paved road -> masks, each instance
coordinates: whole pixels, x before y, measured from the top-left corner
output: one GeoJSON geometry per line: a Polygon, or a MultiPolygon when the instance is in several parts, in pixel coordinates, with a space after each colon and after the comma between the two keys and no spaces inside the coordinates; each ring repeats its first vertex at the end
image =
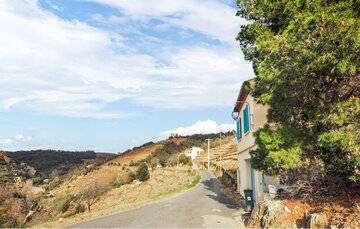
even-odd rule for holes
{"type": "Polygon", "coordinates": [[[112,228],[116,227],[137,228],[151,228],[168,227],[185,228],[193,227],[222,228],[242,228],[241,217],[239,211],[240,206],[231,199],[223,195],[220,190],[221,184],[207,172],[204,171],[201,183],[193,189],[189,190],[184,193],[173,198],[132,210],[97,219],[72,226],[75,228],[112,228]]]}

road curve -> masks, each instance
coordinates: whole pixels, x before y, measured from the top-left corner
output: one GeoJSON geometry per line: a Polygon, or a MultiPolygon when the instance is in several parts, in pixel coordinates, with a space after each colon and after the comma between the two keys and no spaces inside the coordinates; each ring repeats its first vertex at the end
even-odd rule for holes
{"type": "Polygon", "coordinates": [[[221,193],[221,184],[207,172],[203,172],[201,183],[194,188],[183,193],[173,198],[139,208],[93,220],[71,226],[73,228],[243,228],[239,211],[240,206],[234,201],[221,193]]]}

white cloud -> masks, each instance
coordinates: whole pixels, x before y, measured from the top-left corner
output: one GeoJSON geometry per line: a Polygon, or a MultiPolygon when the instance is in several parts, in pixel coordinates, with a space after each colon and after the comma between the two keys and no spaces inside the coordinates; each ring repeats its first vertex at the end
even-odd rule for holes
{"type": "Polygon", "coordinates": [[[4,139],[0,139],[0,144],[7,145],[5,146],[15,145],[21,143],[28,142],[32,140],[32,136],[25,135],[21,134],[17,134],[19,135],[16,135],[12,137],[4,139]]]}
{"type": "Polygon", "coordinates": [[[181,127],[174,129],[161,132],[162,137],[163,136],[168,136],[172,134],[178,134],[182,136],[184,136],[196,134],[206,134],[224,132],[235,130],[235,124],[219,124],[216,122],[212,120],[207,120],[205,121],[198,121],[194,124],[186,127],[181,127]]]}
{"type": "Polygon", "coordinates": [[[243,58],[240,52],[236,50],[232,50],[220,51],[216,49],[207,47],[197,47],[182,50],[171,57],[171,64],[165,67],[156,69],[154,73],[162,76],[166,79],[162,82],[156,82],[157,85],[149,84],[143,92],[143,96],[136,97],[137,101],[143,104],[158,108],[168,108],[193,109],[207,107],[227,107],[233,105],[236,94],[240,87],[242,82],[252,75],[249,64],[243,62],[243,58]]]}
{"type": "MultiPolygon", "coordinates": [[[[239,50],[230,48],[223,50],[208,46],[180,48],[169,56],[167,65],[152,56],[141,54],[141,49],[134,52],[116,52],[114,48],[133,49],[125,45],[123,35],[105,31],[75,20],[71,21],[64,20],[40,8],[35,0],[8,0],[0,2],[0,110],[22,109],[42,113],[72,117],[111,118],[119,118],[131,115],[125,110],[111,110],[107,109],[110,104],[127,99],[148,107],[159,108],[195,109],[199,107],[222,107],[231,106],[242,81],[251,75],[251,66],[245,62],[239,50]]],[[[166,18],[170,21],[183,19],[190,24],[193,17],[199,16],[199,20],[205,20],[206,11],[210,26],[214,26],[211,21],[229,18],[231,9],[214,1],[203,2],[198,10],[192,9],[199,1],[164,1],[164,4],[138,1],[118,1],[108,2],[125,8],[132,16],[150,18],[149,14],[141,15],[140,7],[156,7],[143,10],[166,18]],[[179,15],[172,19],[167,17],[171,14],[179,15]],[[226,13],[223,18],[219,15],[224,9],[226,13]],[[218,6],[220,11],[212,12],[218,6]],[[191,5],[183,4],[187,2],[191,5]]],[[[218,28],[213,28],[216,33],[214,37],[228,32],[221,31],[222,27],[215,23],[218,28]]],[[[233,19],[218,23],[234,24],[233,19]]],[[[113,18],[114,23],[121,18],[113,18]]],[[[194,30],[202,30],[199,25],[194,30]]]]}
{"type": "Polygon", "coordinates": [[[227,42],[234,42],[235,36],[239,29],[240,25],[246,23],[246,22],[238,17],[235,17],[236,9],[233,8],[221,1],[213,0],[182,0],[180,1],[168,0],[88,0],[116,7],[126,15],[131,17],[131,18],[145,22],[151,19],[156,19],[160,20],[165,24],[167,24],[193,30],[205,34],[212,38],[227,42]]]}
{"type": "Polygon", "coordinates": [[[52,114],[80,117],[116,117],[125,116],[123,111],[106,112],[102,109],[106,104],[130,97],[146,84],[144,73],[152,70],[155,63],[153,58],[145,55],[123,54],[114,54],[112,47],[122,45],[119,36],[97,29],[76,21],[65,21],[39,8],[36,1],[29,0],[25,1],[11,1],[1,1],[0,6],[0,62],[0,106],[4,109],[11,109],[15,107],[19,107],[52,114]]]}

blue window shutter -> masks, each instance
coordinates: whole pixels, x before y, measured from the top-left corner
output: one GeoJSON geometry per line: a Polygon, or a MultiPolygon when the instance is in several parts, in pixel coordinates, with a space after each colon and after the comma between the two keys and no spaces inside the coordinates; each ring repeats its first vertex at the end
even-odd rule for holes
{"type": "Polygon", "coordinates": [[[249,120],[249,105],[246,105],[245,109],[243,111],[244,128],[244,133],[247,133],[249,130],[250,125],[249,120]]]}
{"type": "Polygon", "coordinates": [[[238,119],[237,124],[237,140],[240,140],[242,136],[241,129],[241,119],[238,119]]]}

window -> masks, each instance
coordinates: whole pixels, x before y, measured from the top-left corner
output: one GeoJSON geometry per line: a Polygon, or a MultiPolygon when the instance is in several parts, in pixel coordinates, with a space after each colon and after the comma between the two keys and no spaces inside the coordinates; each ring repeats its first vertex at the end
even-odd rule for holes
{"type": "Polygon", "coordinates": [[[241,127],[241,119],[239,118],[237,122],[237,140],[240,140],[242,136],[241,127]]]}
{"type": "Polygon", "coordinates": [[[249,131],[250,125],[249,120],[250,122],[249,117],[249,105],[247,104],[244,109],[243,112],[244,128],[244,133],[247,133],[249,131]]]}

